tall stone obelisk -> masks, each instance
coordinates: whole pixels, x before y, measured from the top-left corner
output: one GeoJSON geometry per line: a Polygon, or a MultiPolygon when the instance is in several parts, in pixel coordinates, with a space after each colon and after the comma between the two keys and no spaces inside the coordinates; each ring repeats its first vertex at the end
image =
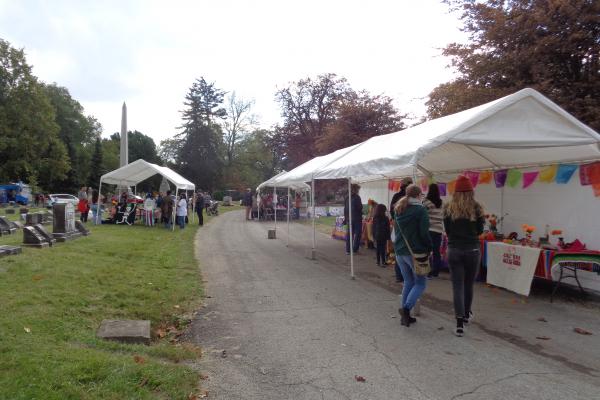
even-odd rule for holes
{"type": "Polygon", "coordinates": [[[120,131],[120,168],[128,164],[128,145],[127,122],[127,107],[124,101],[122,108],[121,133],[120,131]]]}

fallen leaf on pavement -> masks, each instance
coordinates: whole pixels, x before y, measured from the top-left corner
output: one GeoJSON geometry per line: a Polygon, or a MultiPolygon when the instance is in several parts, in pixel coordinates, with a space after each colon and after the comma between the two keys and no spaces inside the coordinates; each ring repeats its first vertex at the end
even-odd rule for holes
{"type": "Polygon", "coordinates": [[[27,333],[31,333],[31,329],[27,327],[24,327],[24,331],[27,333]]]}
{"type": "Polygon", "coordinates": [[[576,327],[575,329],[574,327],[574,332],[575,332],[582,335],[592,335],[592,332],[586,330],[581,328],[576,327]]]}
{"type": "Polygon", "coordinates": [[[226,350],[223,350],[221,354],[222,359],[223,358],[226,358],[227,356],[226,350]]]}
{"type": "Polygon", "coordinates": [[[513,299],[511,300],[512,304],[517,304],[518,302],[518,300],[517,299],[513,299]]]}
{"type": "Polygon", "coordinates": [[[143,357],[136,355],[134,355],[134,361],[138,364],[143,364],[145,363],[145,359],[143,357]]]}
{"type": "Polygon", "coordinates": [[[549,322],[543,317],[539,317],[537,320],[541,322],[549,322]]]}
{"type": "Polygon", "coordinates": [[[437,328],[439,330],[441,330],[439,331],[446,329],[442,326],[437,328]]]}
{"type": "Polygon", "coordinates": [[[355,375],[355,380],[359,382],[366,382],[366,379],[364,377],[357,375],[355,375]]]}
{"type": "Polygon", "coordinates": [[[545,336],[536,336],[536,339],[543,340],[549,340],[552,338],[545,336]]]}

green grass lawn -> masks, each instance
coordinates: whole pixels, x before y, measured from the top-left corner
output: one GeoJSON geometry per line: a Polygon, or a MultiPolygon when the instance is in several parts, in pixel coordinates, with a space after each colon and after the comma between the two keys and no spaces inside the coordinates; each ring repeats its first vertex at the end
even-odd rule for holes
{"type": "MultiPolygon", "coordinates": [[[[198,390],[198,374],[180,361],[197,358],[200,349],[176,342],[175,336],[183,329],[202,300],[200,271],[194,258],[193,237],[197,230],[195,222],[182,231],[178,228],[173,232],[158,227],[101,225],[95,227],[88,223],[93,235],[43,249],[23,248],[23,255],[0,257],[0,399],[187,399],[189,394],[198,390]],[[94,336],[102,319],[150,319],[154,340],[151,346],[117,344],[100,340],[94,336]]],[[[14,235],[0,237],[0,244],[21,244],[23,235],[20,230],[14,235]]],[[[234,207],[221,207],[222,211],[234,210],[234,207]]]]}
{"type": "MultiPolygon", "coordinates": [[[[315,229],[320,232],[331,235],[332,231],[335,226],[335,222],[336,216],[325,216],[321,217],[315,219],[315,229]]],[[[299,221],[304,224],[311,225],[312,227],[312,219],[303,219],[299,221]]]]}

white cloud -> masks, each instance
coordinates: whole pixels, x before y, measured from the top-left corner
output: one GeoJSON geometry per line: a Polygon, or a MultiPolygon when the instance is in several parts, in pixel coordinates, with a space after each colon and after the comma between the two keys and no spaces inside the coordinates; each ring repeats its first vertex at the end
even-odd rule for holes
{"type": "Polygon", "coordinates": [[[3,28],[2,36],[16,46],[25,48],[35,73],[44,81],[55,82],[65,87],[104,125],[105,136],[119,130],[121,103],[127,101],[129,126],[153,137],[157,142],[172,135],[179,124],[185,93],[195,79],[203,76],[225,90],[235,90],[238,96],[255,99],[255,110],[267,126],[278,121],[279,112],[274,100],[276,88],[305,77],[330,72],[346,77],[354,89],[365,89],[394,97],[400,110],[421,116],[424,112],[424,97],[437,85],[450,79],[452,75],[445,67],[449,62],[439,55],[447,43],[463,39],[456,16],[448,14],[446,6],[435,0],[407,1],[270,1],[187,1],[171,4],[155,1],[80,1],[0,1],[0,24],[3,28]]]}

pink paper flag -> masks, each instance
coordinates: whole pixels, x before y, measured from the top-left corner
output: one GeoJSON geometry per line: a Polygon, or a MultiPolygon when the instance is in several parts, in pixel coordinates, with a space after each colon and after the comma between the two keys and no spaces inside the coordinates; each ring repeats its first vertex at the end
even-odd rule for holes
{"type": "Polygon", "coordinates": [[[537,178],[539,174],[539,171],[533,171],[531,172],[524,172],[523,175],[523,187],[524,189],[532,185],[537,178]]]}
{"type": "Polygon", "coordinates": [[[467,177],[471,181],[473,188],[475,188],[479,182],[479,180],[480,172],[476,171],[464,171],[463,175],[467,177]]]}

